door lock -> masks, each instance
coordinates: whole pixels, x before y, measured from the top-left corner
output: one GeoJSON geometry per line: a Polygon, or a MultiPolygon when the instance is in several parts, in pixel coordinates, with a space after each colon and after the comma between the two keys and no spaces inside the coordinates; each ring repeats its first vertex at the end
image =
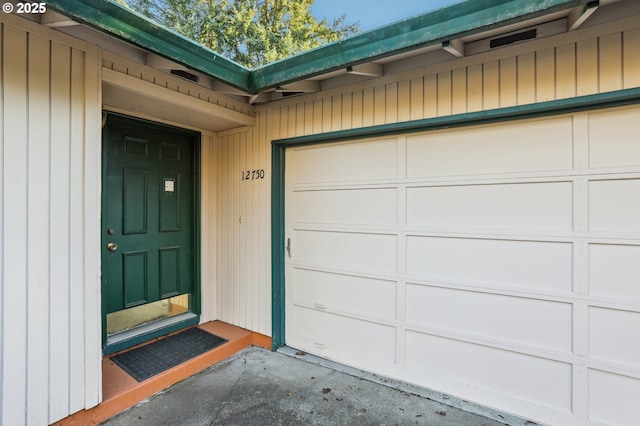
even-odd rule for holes
{"type": "Polygon", "coordinates": [[[118,247],[116,243],[108,243],[107,245],[107,249],[111,251],[116,251],[118,247]]]}

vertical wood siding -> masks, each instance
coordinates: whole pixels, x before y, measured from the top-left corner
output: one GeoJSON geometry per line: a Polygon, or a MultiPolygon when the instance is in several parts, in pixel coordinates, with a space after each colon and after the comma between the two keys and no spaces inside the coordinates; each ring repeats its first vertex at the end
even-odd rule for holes
{"type": "Polygon", "coordinates": [[[0,393],[0,423],[8,425],[52,423],[76,411],[96,405],[100,397],[99,227],[99,199],[100,148],[97,52],[93,51],[89,59],[86,46],[53,41],[39,28],[32,32],[6,22],[0,24],[0,42],[2,71],[0,117],[1,204],[0,209],[1,256],[0,281],[0,362],[2,366],[0,393]]]}
{"type": "Polygon", "coordinates": [[[266,183],[270,176],[270,142],[276,139],[492,109],[515,106],[636,87],[640,86],[640,31],[636,16],[603,26],[594,27],[428,67],[370,80],[361,83],[289,99],[257,108],[257,126],[218,137],[219,203],[218,288],[219,319],[270,335],[270,265],[262,263],[271,258],[269,243],[271,224],[261,218],[270,218],[270,187],[266,183]],[[240,169],[265,168],[267,177],[264,182],[240,182],[240,169]],[[243,225],[238,223],[240,214],[247,220],[243,225]]]}
{"type": "MultiPolygon", "coordinates": [[[[0,100],[0,195],[0,373],[0,424],[48,424],[100,401],[100,153],[100,64],[166,87],[174,80],[161,81],[134,66],[122,68],[112,56],[102,59],[95,48],[6,14],[0,25],[0,100]]],[[[601,27],[593,27],[567,34],[330,90],[288,99],[256,109],[257,126],[202,136],[202,319],[220,319],[270,336],[271,332],[270,171],[270,142],[276,139],[541,102],[640,86],[640,33],[635,16],[601,27]],[[264,179],[241,179],[241,172],[265,170],[264,179]]],[[[224,98],[224,107],[252,114],[252,108],[224,98]]],[[[201,99],[195,87],[187,83],[173,89],[201,99]]],[[[223,98],[212,96],[205,100],[219,105],[223,98]]]]}
{"type": "Polygon", "coordinates": [[[226,191],[218,191],[218,237],[217,242],[218,264],[218,274],[217,311],[220,319],[270,336],[271,320],[271,306],[264,302],[270,300],[270,267],[269,254],[270,236],[264,231],[269,229],[269,200],[270,176],[268,172],[268,147],[264,125],[238,133],[223,134],[218,137],[215,168],[218,174],[218,186],[226,191]],[[242,180],[242,172],[267,171],[263,178],[242,180]]]}
{"type": "Polygon", "coordinates": [[[201,321],[205,322],[217,319],[217,285],[216,280],[217,276],[217,245],[216,241],[218,214],[217,176],[216,169],[216,138],[214,134],[203,132],[201,140],[201,204],[200,229],[201,263],[201,321]]]}

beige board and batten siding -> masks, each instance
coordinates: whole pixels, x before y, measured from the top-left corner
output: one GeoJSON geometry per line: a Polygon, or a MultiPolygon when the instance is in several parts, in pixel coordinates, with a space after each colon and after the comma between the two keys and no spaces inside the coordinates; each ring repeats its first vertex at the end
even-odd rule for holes
{"type": "Polygon", "coordinates": [[[270,259],[270,221],[258,221],[251,230],[238,222],[240,217],[270,217],[270,186],[265,182],[238,182],[241,170],[265,169],[266,181],[271,180],[270,161],[271,140],[413,120],[562,99],[640,86],[640,29],[637,25],[639,13],[637,5],[625,1],[624,17],[612,23],[594,26],[532,42],[504,48],[442,64],[428,66],[355,84],[288,99],[256,107],[256,125],[254,129],[237,129],[218,136],[218,158],[232,158],[239,153],[238,142],[251,161],[237,159],[234,166],[224,163],[219,166],[219,191],[225,202],[219,204],[218,233],[229,241],[243,241],[242,246],[231,252],[222,244],[218,253],[218,271],[220,319],[270,336],[271,284],[271,264],[263,264],[263,259],[270,259]],[[242,277],[246,268],[261,272],[247,281],[242,277]],[[256,316],[254,312],[266,312],[256,316]]]}
{"type": "Polygon", "coordinates": [[[201,307],[200,321],[202,323],[218,319],[217,275],[218,207],[218,174],[216,169],[217,149],[217,136],[212,133],[203,131],[201,142],[201,162],[200,189],[201,193],[200,204],[200,255],[201,287],[200,291],[201,307]]]}
{"type": "MultiPolygon", "coordinates": [[[[83,409],[97,405],[101,399],[100,216],[102,77],[110,71],[109,90],[118,89],[117,83],[130,84],[137,79],[167,92],[153,95],[167,106],[179,96],[180,105],[209,112],[210,122],[216,121],[214,111],[221,114],[232,126],[253,124],[252,107],[76,39],[7,14],[2,14],[3,103],[0,118],[2,125],[2,247],[2,329],[0,344],[3,373],[0,424],[49,424],[83,409]]],[[[218,184],[216,135],[205,120],[179,122],[145,112],[144,103],[128,92],[126,100],[117,106],[103,105],[107,110],[201,131],[201,322],[217,319],[216,257],[218,184]]]]}
{"type": "Polygon", "coordinates": [[[266,127],[262,121],[262,116],[257,116],[257,126],[238,133],[234,131],[219,133],[214,167],[218,174],[219,192],[217,217],[218,221],[217,251],[218,255],[218,277],[217,310],[219,319],[266,335],[271,335],[271,295],[270,229],[270,177],[268,164],[270,160],[270,148],[265,131],[266,127]],[[259,174],[262,169],[265,173],[259,174]]]}
{"type": "Polygon", "coordinates": [[[2,69],[0,117],[2,190],[0,214],[1,252],[1,307],[0,358],[2,365],[0,425],[49,424],[77,411],[95,406],[101,398],[100,265],[99,238],[100,216],[100,124],[99,51],[91,46],[7,14],[0,16],[2,69]]]}

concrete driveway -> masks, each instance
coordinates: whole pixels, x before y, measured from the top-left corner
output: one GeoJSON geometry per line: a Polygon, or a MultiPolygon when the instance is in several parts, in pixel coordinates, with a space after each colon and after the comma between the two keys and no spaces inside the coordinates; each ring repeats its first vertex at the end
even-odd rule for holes
{"type": "Polygon", "coordinates": [[[460,401],[426,390],[379,377],[304,354],[296,356],[293,350],[285,348],[284,353],[251,347],[218,364],[155,395],[134,407],[115,416],[103,424],[108,426],[133,425],[236,425],[241,426],[306,425],[453,425],[494,426],[508,424],[530,425],[535,424],[508,415],[460,401]],[[432,400],[439,399],[476,412],[475,414],[432,400]]]}

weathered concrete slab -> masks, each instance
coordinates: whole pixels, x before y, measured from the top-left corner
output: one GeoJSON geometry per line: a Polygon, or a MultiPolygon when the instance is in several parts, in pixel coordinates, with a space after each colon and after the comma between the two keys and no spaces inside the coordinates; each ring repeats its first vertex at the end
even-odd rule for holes
{"type": "Polygon", "coordinates": [[[105,422],[107,426],[154,425],[236,425],[240,426],[301,425],[448,425],[498,426],[507,423],[496,421],[418,396],[408,391],[394,388],[321,365],[276,352],[254,347],[244,350],[233,357],[179,383],[105,422]]]}

